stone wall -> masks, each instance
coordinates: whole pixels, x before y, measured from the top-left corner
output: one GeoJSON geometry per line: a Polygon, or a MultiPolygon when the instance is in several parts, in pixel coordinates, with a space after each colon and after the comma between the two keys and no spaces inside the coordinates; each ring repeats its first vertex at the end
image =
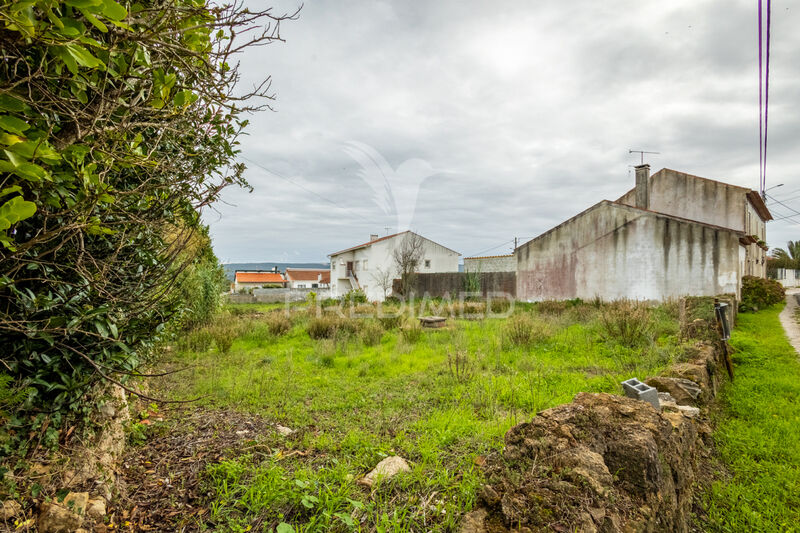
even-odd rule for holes
{"type": "MultiPolygon", "coordinates": [[[[414,285],[413,291],[417,298],[421,298],[427,296],[436,298],[449,297],[455,300],[466,294],[468,273],[462,272],[449,272],[446,273],[417,274],[414,285]]],[[[502,298],[516,298],[516,272],[482,272],[477,274],[478,279],[479,291],[483,297],[502,298]]],[[[397,294],[400,288],[399,280],[395,280],[393,292],[397,294]]]]}
{"type": "Polygon", "coordinates": [[[646,381],[660,391],[661,411],[647,403],[617,395],[581,393],[570,403],[541,412],[532,421],[515,426],[505,435],[505,447],[502,453],[488,459],[484,467],[489,482],[480,489],[478,508],[464,517],[461,533],[483,533],[553,531],[607,532],[638,531],[667,531],[687,533],[692,529],[691,513],[696,487],[708,481],[701,474],[710,457],[711,428],[702,408],[715,396],[724,368],[716,346],[699,342],[690,361],[673,366],[664,376],[650,378],[646,381]]]}
{"type": "Polygon", "coordinates": [[[228,303],[235,303],[239,304],[246,303],[264,303],[295,302],[304,301],[310,292],[315,292],[318,300],[325,299],[330,297],[330,289],[321,288],[315,289],[305,289],[278,288],[274,289],[257,289],[253,290],[253,294],[227,294],[226,299],[228,303]]]}

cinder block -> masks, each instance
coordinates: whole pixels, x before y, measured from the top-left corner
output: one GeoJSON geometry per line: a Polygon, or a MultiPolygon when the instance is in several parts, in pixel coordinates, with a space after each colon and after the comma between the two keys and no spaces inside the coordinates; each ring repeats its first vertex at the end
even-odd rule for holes
{"type": "Polygon", "coordinates": [[[658,392],[655,388],[648,385],[640,381],[636,378],[632,378],[621,383],[627,397],[644,401],[650,403],[655,409],[660,410],[660,406],[658,392]]]}

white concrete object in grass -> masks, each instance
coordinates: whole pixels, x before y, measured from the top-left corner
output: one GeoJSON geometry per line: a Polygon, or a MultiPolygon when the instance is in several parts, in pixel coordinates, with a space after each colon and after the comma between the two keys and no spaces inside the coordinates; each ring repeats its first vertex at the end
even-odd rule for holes
{"type": "Polygon", "coordinates": [[[636,378],[632,378],[621,383],[627,397],[644,401],[650,403],[655,409],[659,410],[660,406],[658,392],[655,388],[648,385],[640,381],[636,378]]]}

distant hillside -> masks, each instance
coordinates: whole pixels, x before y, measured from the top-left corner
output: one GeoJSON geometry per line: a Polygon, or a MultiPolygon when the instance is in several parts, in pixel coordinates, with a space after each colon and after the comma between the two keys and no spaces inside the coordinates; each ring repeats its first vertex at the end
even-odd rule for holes
{"type": "Polygon", "coordinates": [[[309,268],[330,269],[330,263],[292,263],[270,262],[261,262],[259,263],[231,263],[222,265],[230,282],[234,280],[234,274],[236,270],[270,270],[276,266],[280,272],[285,272],[285,268],[309,268]]]}

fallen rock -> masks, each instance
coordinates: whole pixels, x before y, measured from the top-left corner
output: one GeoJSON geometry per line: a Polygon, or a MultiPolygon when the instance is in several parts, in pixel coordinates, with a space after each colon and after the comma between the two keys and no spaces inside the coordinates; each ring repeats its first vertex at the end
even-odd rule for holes
{"type": "Polygon", "coordinates": [[[409,465],[402,457],[396,456],[390,456],[379,462],[372,471],[362,478],[358,480],[358,483],[371,488],[379,479],[389,479],[401,472],[411,471],[409,465]]]}
{"type": "Polygon", "coordinates": [[[703,391],[699,385],[693,381],[681,378],[665,377],[658,376],[647,379],[646,383],[655,388],[660,392],[667,392],[672,396],[677,404],[682,405],[694,405],[701,397],[703,391]]]}
{"type": "Polygon", "coordinates": [[[92,519],[97,521],[101,521],[105,517],[106,513],[106,501],[102,498],[97,498],[89,500],[88,505],[86,509],[86,516],[92,519]]]}
{"type": "Polygon", "coordinates": [[[23,509],[19,503],[13,500],[5,500],[0,507],[0,520],[4,521],[8,521],[22,514],[23,509]]]}

